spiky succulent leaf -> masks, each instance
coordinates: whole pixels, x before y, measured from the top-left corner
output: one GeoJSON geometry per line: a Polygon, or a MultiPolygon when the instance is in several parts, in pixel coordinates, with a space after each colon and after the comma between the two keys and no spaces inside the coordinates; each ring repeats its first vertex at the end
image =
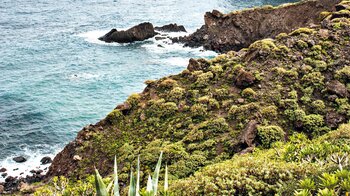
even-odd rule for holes
{"type": "Polygon", "coordinates": [[[97,196],[107,196],[108,194],[107,189],[106,191],[106,187],[97,169],[95,169],[95,184],[96,192],[97,196]]]}
{"type": "Polygon", "coordinates": [[[113,195],[116,196],[120,196],[119,189],[118,179],[117,164],[116,156],[115,155],[114,164],[114,184],[113,195]]]}
{"type": "Polygon", "coordinates": [[[128,196],[136,196],[136,180],[133,175],[133,173],[131,170],[130,175],[130,183],[129,187],[128,196]]]}
{"type": "Polygon", "coordinates": [[[140,155],[138,155],[137,166],[137,174],[136,179],[137,177],[136,182],[136,191],[135,189],[136,193],[136,196],[140,196],[139,192],[140,190],[140,155]]]}
{"type": "Polygon", "coordinates": [[[153,176],[152,187],[153,191],[153,195],[156,195],[157,193],[158,185],[159,175],[161,164],[162,156],[163,152],[161,152],[159,157],[158,162],[155,169],[153,176]]]}
{"type": "Polygon", "coordinates": [[[151,193],[153,189],[152,182],[153,184],[151,176],[149,174],[148,178],[146,190],[147,193],[151,193]]]}

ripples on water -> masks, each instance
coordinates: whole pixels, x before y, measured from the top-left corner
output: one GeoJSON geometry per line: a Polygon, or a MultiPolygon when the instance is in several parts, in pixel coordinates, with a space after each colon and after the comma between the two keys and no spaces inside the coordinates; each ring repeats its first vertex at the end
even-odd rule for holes
{"type": "Polygon", "coordinates": [[[119,103],[123,102],[127,96],[134,92],[140,92],[144,87],[143,81],[150,79],[155,79],[180,72],[185,68],[190,57],[210,57],[214,56],[213,52],[202,52],[198,49],[183,48],[179,45],[166,45],[162,48],[157,47],[158,43],[153,39],[141,43],[125,44],[105,44],[98,41],[97,37],[102,35],[113,27],[120,29],[127,28],[145,21],[149,21],[156,25],[162,25],[175,22],[184,25],[190,32],[202,26],[204,13],[215,8],[224,12],[266,4],[279,4],[289,0],[208,0],[164,0],[160,1],[150,0],[135,1],[129,0],[106,0],[92,1],[64,0],[60,1],[48,0],[2,0],[0,7],[0,73],[0,167],[7,167],[10,175],[16,175],[39,165],[40,158],[44,155],[52,156],[56,153],[68,142],[72,140],[80,129],[87,124],[94,123],[103,117],[119,103]],[[26,155],[29,160],[23,164],[15,164],[10,158],[16,155],[26,155]],[[14,168],[21,168],[14,172],[14,168]]]}

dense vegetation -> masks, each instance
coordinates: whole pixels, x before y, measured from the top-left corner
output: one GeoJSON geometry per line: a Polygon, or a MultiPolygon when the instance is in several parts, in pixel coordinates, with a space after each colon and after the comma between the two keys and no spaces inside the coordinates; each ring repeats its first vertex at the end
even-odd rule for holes
{"type": "MultiPolygon", "coordinates": [[[[180,74],[146,82],[147,86],[143,93],[131,95],[124,104],[120,105],[102,121],[81,131],[76,141],[75,152],[81,159],[75,161],[69,166],[75,169],[69,173],[61,173],[72,179],[84,178],[93,173],[95,165],[104,176],[109,175],[113,167],[113,159],[116,154],[119,164],[121,188],[127,187],[128,175],[132,166],[136,165],[137,155],[141,154],[141,180],[146,183],[148,174],[156,163],[159,152],[164,151],[163,159],[169,166],[170,189],[176,195],[272,195],[276,193],[283,195],[308,195],[313,194],[326,195],[343,194],[350,189],[349,161],[350,139],[350,110],[350,1],[344,1],[335,13],[322,13],[323,23],[313,28],[301,28],[289,34],[280,34],[274,39],[267,39],[255,42],[250,47],[240,51],[223,54],[211,60],[199,59],[191,59],[188,68],[180,74]],[[253,150],[252,154],[239,155],[248,152],[253,150]]],[[[82,181],[68,183],[66,178],[55,177],[52,183],[66,183],[67,188],[71,188],[71,194],[82,195],[81,191],[91,191],[87,195],[93,193],[92,178],[82,181]]],[[[46,187],[41,192],[52,190],[46,187]]]]}

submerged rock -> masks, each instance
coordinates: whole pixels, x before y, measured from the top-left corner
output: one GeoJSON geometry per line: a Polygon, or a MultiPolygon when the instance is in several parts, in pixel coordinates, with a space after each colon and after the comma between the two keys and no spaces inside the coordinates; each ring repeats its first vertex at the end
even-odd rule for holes
{"type": "Polygon", "coordinates": [[[22,156],[17,156],[19,157],[14,157],[13,160],[18,163],[22,163],[27,161],[27,159],[26,158],[22,156]]]}
{"type": "Polygon", "coordinates": [[[109,32],[103,36],[98,39],[109,43],[111,42],[124,43],[130,43],[136,41],[142,41],[153,37],[158,34],[154,31],[154,28],[152,24],[147,22],[146,22],[135,26],[125,31],[118,31],[117,29],[113,29],[109,32]]]}
{"type": "Polygon", "coordinates": [[[6,168],[2,168],[1,167],[0,172],[6,172],[8,170],[6,168]]]}

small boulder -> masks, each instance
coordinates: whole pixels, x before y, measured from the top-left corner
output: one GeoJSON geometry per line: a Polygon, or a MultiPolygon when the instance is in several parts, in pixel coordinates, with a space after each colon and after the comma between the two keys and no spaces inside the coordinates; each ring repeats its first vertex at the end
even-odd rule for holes
{"type": "Polygon", "coordinates": [[[46,156],[47,157],[43,157],[40,162],[41,162],[42,166],[43,165],[47,164],[52,163],[52,159],[50,157],[46,156]]]}
{"type": "Polygon", "coordinates": [[[241,143],[245,144],[249,147],[254,147],[254,141],[256,137],[257,133],[257,128],[258,122],[255,120],[251,120],[245,128],[242,133],[241,139],[241,143]]]}
{"type": "Polygon", "coordinates": [[[6,168],[2,168],[1,167],[0,172],[6,172],[8,170],[6,168]]]}
{"type": "Polygon", "coordinates": [[[236,80],[235,84],[239,87],[247,87],[251,85],[255,82],[255,78],[253,74],[242,69],[239,72],[237,77],[236,80]]]}
{"type": "Polygon", "coordinates": [[[14,157],[13,160],[18,163],[22,163],[27,161],[27,159],[22,156],[17,156],[19,157],[14,157]]]}
{"type": "Polygon", "coordinates": [[[1,195],[4,191],[4,186],[2,185],[0,185],[0,193],[1,195]]]}
{"type": "Polygon", "coordinates": [[[342,83],[336,80],[332,80],[334,81],[330,81],[327,85],[327,91],[332,94],[336,94],[337,95],[344,98],[348,97],[348,94],[346,86],[342,83]]]}
{"type": "Polygon", "coordinates": [[[173,24],[171,24],[165,25],[161,27],[155,27],[154,29],[158,31],[169,32],[187,32],[184,26],[182,25],[178,25],[175,23],[173,24]]]}
{"type": "Polygon", "coordinates": [[[341,115],[336,112],[328,112],[326,115],[326,124],[331,128],[337,128],[338,126],[346,121],[346,118],[342,115],[341,115]]]}
{"type": "Polygon", "coordinates": [[[7,173],[2,173],[1,175],[4,179],[8,174],[7,173]]]}

